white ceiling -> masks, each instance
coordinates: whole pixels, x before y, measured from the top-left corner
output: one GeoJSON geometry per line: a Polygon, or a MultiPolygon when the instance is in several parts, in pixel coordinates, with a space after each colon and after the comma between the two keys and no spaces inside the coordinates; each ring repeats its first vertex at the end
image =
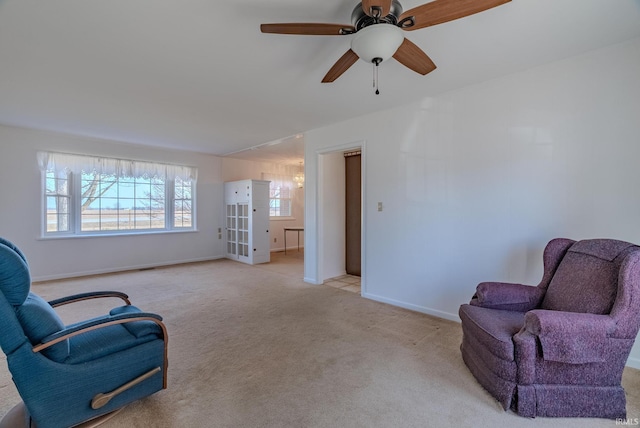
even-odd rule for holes
{"type": "MultiPolygon", "coordinates": [[[[0,123],[112,139],[120,141],[223,155],[254,147],[261,148],[233,156],[248,157],[278,149],[269,142],[280,141],[297,146],[302,142],[295,135],[315,128],[504,75],[640,36],[640,0],[518,0],[467,18],[407,33],[407,37],[426,51],[439,68],[423,77],[390,60],[380,66],[380,96],[373,95],[371,65],[359,61],[333,84],[320,84],[322,77],[350,45],[350,36],[291,36],[260,33],[260,22],[324,22],[349,24],[351,12],[358,0],[0,0],[0,123]]],[[[403,0],[404,10],[420,5],[426,0],[403,0]]]]}

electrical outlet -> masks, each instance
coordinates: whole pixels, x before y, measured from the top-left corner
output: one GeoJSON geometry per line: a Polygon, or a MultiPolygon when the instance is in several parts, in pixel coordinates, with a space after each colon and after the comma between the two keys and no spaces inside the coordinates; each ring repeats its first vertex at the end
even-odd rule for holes
{"type": "Polygon", "coordinates": [[[275,236],[273,239],[274,244],[275,243],[277,242],[277,238],[275,236]]]}

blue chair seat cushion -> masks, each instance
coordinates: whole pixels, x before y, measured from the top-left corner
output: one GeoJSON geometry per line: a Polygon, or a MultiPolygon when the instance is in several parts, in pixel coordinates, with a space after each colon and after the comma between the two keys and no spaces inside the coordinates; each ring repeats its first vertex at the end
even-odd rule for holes
{"type": "MultiPolygon", "coordinates": [[[[24,303],[16,308],[16,314],[25,334],[33,346],[41,343],[42,339],[59,331],[64,329],[64,324],[53,308],[43,299],[34,293],[29,293],[24,303]]],[[[65,340],[42,351],[45,356],[57,362],[63,362],[68,358],[70,350],[69,341],[65,340]]]]}
{"type": "MultiPolygon", "coordinates": [[[[136,321],[123,324],[123,325],[131,334],[137,338],[141,338],[149,335],[153,335],[159,338],[162,337],[162,330],[159,325],[152,321],[143,320],[141,321],[136,321]]],[[[127,306],[117,307],[110,311],[110,315],[113,316],[121,314],[132,314],[139,313],[142,311],[134,305],[128,305],[127,306]]]]}
{"type": "Polygon", "coordinates": [[[128,329],[121,324],[117,324],[104,327],[84,333],[80,334],[69,339],[70,352],[68,357],[64,362],[68,364],[80,364],[95,360],[139,345],[145,343],[158,339],[158,335],[152,334],[146,335],[139,338],[130,333],[128,329]]]}

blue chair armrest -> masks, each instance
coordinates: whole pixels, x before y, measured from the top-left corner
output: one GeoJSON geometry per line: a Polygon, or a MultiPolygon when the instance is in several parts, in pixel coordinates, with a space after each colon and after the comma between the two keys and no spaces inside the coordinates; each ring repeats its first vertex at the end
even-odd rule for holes
{"type": "Polygon", "coordinates": [[[59,306],[85,300],[100,298],[104,298],[113,297],[122,299],[129,306],[131,303],[128,298],[128,295],[124,293],[115,291],[99,291],[93,292],[82,293],[64,297],[47,302],[53,307],[59,306]]]}
{"type": "Polygon", "coordinates": [[[130,322],[146,320],[154,322],[160,326],[162,330],[164,338],[168,338],[166,328],[162,322],[162,317],[152,313],[138,312],[136,313],[125,313],[112,316],[105,316],[97,318],[84,322],[73,325],[48,336],[42,339],[41,343],[33,347],[33,352],[40,352],[45,349],[67,339],[77,335],[101,328],[117,324],[122,324],[130,322]]]}

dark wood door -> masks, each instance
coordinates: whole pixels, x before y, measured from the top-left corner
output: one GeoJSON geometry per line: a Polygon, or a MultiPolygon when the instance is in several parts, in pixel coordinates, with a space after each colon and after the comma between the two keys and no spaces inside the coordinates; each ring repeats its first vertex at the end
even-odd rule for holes
{"type": "Polygon", "coordinates": [[[361,155],[349,153],[345,155],[346,187],[346,273],[352,275],[361,276],[361,155]]]}

